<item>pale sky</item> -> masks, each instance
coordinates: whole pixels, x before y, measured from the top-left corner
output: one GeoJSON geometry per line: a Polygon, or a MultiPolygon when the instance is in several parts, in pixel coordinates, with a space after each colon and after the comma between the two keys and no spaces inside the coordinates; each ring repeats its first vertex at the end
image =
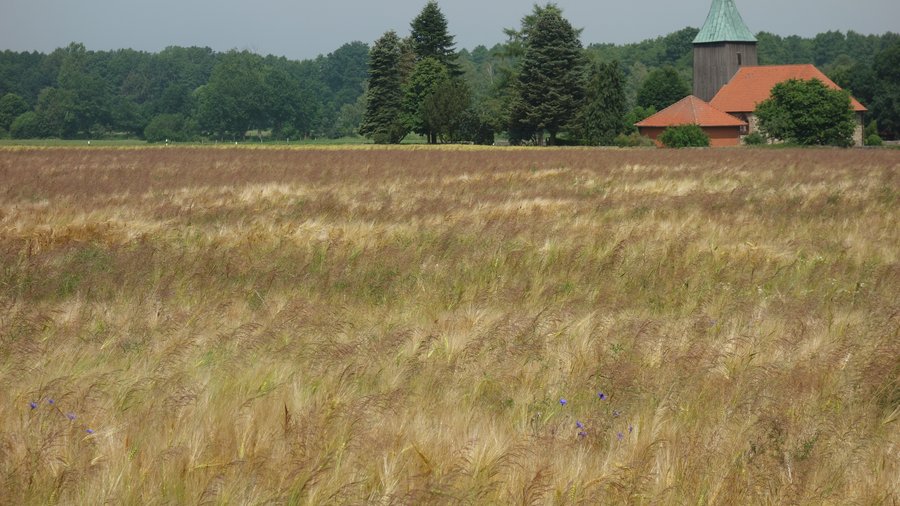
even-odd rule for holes
{"type": "MultiPolygon", "coordinates": [[[[0,0],[0,50],[38,50],[46,53],[74,41],[83,43],[91,50],[130,48],[156,52],[169,45],[210,47],[215,50],[246,49],[262,54],[282,55],[292,59],[304,59],[331,52],[347,42],[358,40],[370,43],[391,28],[404,36],[409,32],[409,24],[425,4],[427,0],[319,0],[75,0],[0,0]]],[[[896,0],[737,0],[737,5],[751,31],[808,36],[830,30],[852,30],[862,33],[900,32],[900,1],[896,0]]],[[[558,0],[567,18],[577,27],[583,28],[582,44],[603,42],[626,43],[664,35],[688,26],[699,27],[704,21],[712,0],[646,0],[642,1],[558,0]]],[[[460,47],[470,49],[481,43],[489,47],[504,40],[503,27],[518,27],[520,18],[531,10],[534,1],[512,0],[459,0],[438,2],[460,47]]]]}

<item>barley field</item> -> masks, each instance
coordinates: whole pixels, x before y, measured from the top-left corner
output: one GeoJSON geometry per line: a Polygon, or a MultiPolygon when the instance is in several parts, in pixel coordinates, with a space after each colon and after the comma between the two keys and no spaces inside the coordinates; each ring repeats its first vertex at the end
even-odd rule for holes
{"type": "Polygon", "coordinates": [[[0,158],[0,504],[898,504],[900,500],[900,150],[704,150],[460,149],[3,148],[0,158]]]}

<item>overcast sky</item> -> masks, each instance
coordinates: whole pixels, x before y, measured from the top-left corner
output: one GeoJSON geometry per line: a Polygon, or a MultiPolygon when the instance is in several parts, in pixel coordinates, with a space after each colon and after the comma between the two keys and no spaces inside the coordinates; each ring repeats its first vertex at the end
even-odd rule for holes
{"type": "MultiPolygon", "coordinates": [[[[420,11],[426,0],[154,0],[0,0],[0,49],[50,51],[74,41],[84,43],[88,49],[101,50],[124,48],[158,51],[167,46],[208,46],[216,50],[246,49],[263,54],[283,55],[293,59],[311,58],[331,51],[354,39],[370,43],[392,28],[402,35],[408,34],[410,20],[420,11]]],[[[783,35],[797,34],[807,36],[830,30],[876,33],[900,32],[900,0],[737,0],[737,5],[752,32],[767,31],[783,35]]],[[[597,42],[629,43],[664,35],[688,26],[699,27],[704,21],[712,0],[561,0],[556,2],[576,27],[584,28],[582,42],[586,45],[597,42]]],[[[446,0],[439,3],[460,48],[472,48],[480,44],[490,46],[503,40],[503,27],[517,27],[522,16],[530,11],[534,1],[514,0],[446,0]]]]}

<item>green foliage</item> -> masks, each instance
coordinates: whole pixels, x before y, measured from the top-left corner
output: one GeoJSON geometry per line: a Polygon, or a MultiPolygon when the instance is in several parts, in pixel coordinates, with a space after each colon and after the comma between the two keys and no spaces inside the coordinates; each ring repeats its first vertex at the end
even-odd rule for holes
{"type": "Polygon", "coordinates": [[[549,6],[540,12],[532,28],[523,27],[523,32],[527,34],[525,46],[526,50],[515,86],[515,93],[511,106],[511,130],[526,134],[537,134],[539,141],[543,136],[543,131],[550,133],[549,144],[554,144],[557,134],[576,114],[584,95],[584,67],[586,62],[578,33],[567,20],[563,18],[559,10],[549,6]]]}
{"type": "Polygon", "coordinates": [[[651,138],[640,135],[637,131],[629,134],[620,134],[614,139],[613,144],[618,147],[628,148],[629,147],[652,147],[656,145],[651,138]]]}
{"type": "Polygon", "coordinates": [[[399,143],[407,134],[408,128],[403,118],[403,108],[404,94],[403,87],[404,75],[402,67],[403,52],[400,40],[395,31],[388,31],[376,42],[371,51],[366,111],[359,131],[361,135],[371,138],[377,143],[399,143]]]}
{"type": "Polygon", "coordinates": [[[878,81],[878,93],[872,104],[874,115],[878,122],[880,133],[892,139],[900,138],[900,39],[893,44],[876,55],[873,68],[878,81]]]}
{"type": "Polygon", "coordinates": [[[433,95],[441,84],[449,80],[448,70],[441,62],[434,58],[428,57],[417,63],[404,85],[403,112],[403,119],[407,128],[414,132],[427,137],[431,144],[437,143],[437,134],[433,115],[434,111],[425,111],[425,100],[433,95]]]}
{"type": "Polygon", "coordinates": [[[641,86],[637,94],[637,105],[645,108],[652,107],[659,111],[666,108],[682,99],[690,93],[690,89],[674,67],[668,66],[652,71],[641,86]]]}
{"type": "Polygon", "coordinates": [[[665,146],[671,148],[706,147],[710,146],[710,140],[708,136],[699,125],[692,124],[669,127],[659,136],[659,140],[665,146]]]}
{"type": "Polygon", "coordinates": [[[743,138],[743,144],[750,146],[755,146],[767,144],[767,140],[765,136],[758,132],[753,132],[743,138]]]}
{"type": "Polygon", "coordinates": [[[617,60],[609,63],[601,63],[594,66],[589,79],[586,91],[585,104],[579,113],[576,123],[578,136],[583,144],[592,145],[612,145],[614,140],[618,135],[631,130],[626,122],[627,101],[624,90],[624,76],[620,69],[617,60]]]}
{"type": "MultiPolygon", "coordinates": [[[[421,107],[423,118],[433,133],[443,142],[458,142],[467,137],[472,138],[471,126],[467,133],[467,121],[471,121],[468,115],[471,99],[470,92],[466,83],[458,79],[449,78],[440,81],[431,93],[425,97],[421,107]]],[[[476,129],[475,135],[479,135],[476,129]]]]}
{"type": "Polygon", "coordinates": [[[63,138],[72,138],[78,133],[78,107],[76,94],[69,90],[54,88],[46,88],[39,95],[36,110],[41,122],[41,136],[63,138]]]}
{"type": "Polygon", "coordinates": [[[630,132],[637,132],[637,128],[633,125],[657,113],[658,112],[655,107],[646,107],[636,106],[627,113],[625,120],[626,124],[630,132]]]}
{"type": "Polygon", "coordinates": [[[26,112],[15,119],[12,123],[10,129],[10,134],[13,139],[27,139],[44,137],[44,129],[38,114],[34,112],[26,112]]]}
{"type": "Polygon", "coordinates": [[[196,137],[196,132],[194,127],[188,118],[180,114],[161,114],[152,119],[144,131],[144,136],[148,142],[181,142],[191,140],[196,137]]]}
{"type": "Polygon", "coordinates": [[[8,93],[0,97],[0,127],[7,131],[15,118],[28,111],[30,108],[23,98],[13,93],[8,93]]]}
{"type": "Polygon", "coordinates": [[[437,61],[447,69],[451,76],[457,76],[461,74],[460,68],[456,61],[457,57],[454,47],[454,37],[449,34],[447,21],[436,2],[432,0],[427,3],[420,13],[411,23],[411,32],[410,39],[413,51],[419,61],[430,58],[437,61]]]}
{"type": "Polygon", "coordinates": [[[878,147],[883,145],[883,141],[881,137],[876,134],[869,134],[865,139],[865,146],[878,147]]]}
{"type": "Polygon", "coordinates": [[[850,100],[848,92],[830,89],[821,81],[815,79],[807,81],[791,80],[778,84],[773,88],[771,98],[758,105],[756,113],[760,123],[760,130],[768,137],[802,145],[829,145],[847,147],[853,144],[852,136],[855,128],[854,113],[850,106],[850,100]]]}

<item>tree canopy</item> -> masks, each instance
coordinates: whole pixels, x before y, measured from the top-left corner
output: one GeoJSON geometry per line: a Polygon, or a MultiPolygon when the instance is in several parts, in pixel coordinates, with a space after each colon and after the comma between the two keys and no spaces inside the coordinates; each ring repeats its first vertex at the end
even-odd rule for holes
{"type": "Polygon", "coordinates": [[[759,104],[755,112],[760,121],[760,130],[768,137],[801,145],[830,145],[847,147],[852,145],[855,126],[854,115],[851,105],[849,93],[844,90],[833,90],[817,79],[805,80],[792,79],[776,85],[772,91],[771,98],[759,104]]]}
{"type": "Polygon", "coordinates": [[[559,9],[549,6],[538,13],[533,27],[523,26],[523,31],[526,35],[524,56],[515,86],[515,94],[511,106],[511,130],[521,132],[526,136],[537,135],[538,141],[542,141],[544,131],[549,132],[549,144],[555,144],[558,132],[573,118],[579,107],[584,94],[584,69],[586,62],[578,33],[562,15],[559,9]]]}

